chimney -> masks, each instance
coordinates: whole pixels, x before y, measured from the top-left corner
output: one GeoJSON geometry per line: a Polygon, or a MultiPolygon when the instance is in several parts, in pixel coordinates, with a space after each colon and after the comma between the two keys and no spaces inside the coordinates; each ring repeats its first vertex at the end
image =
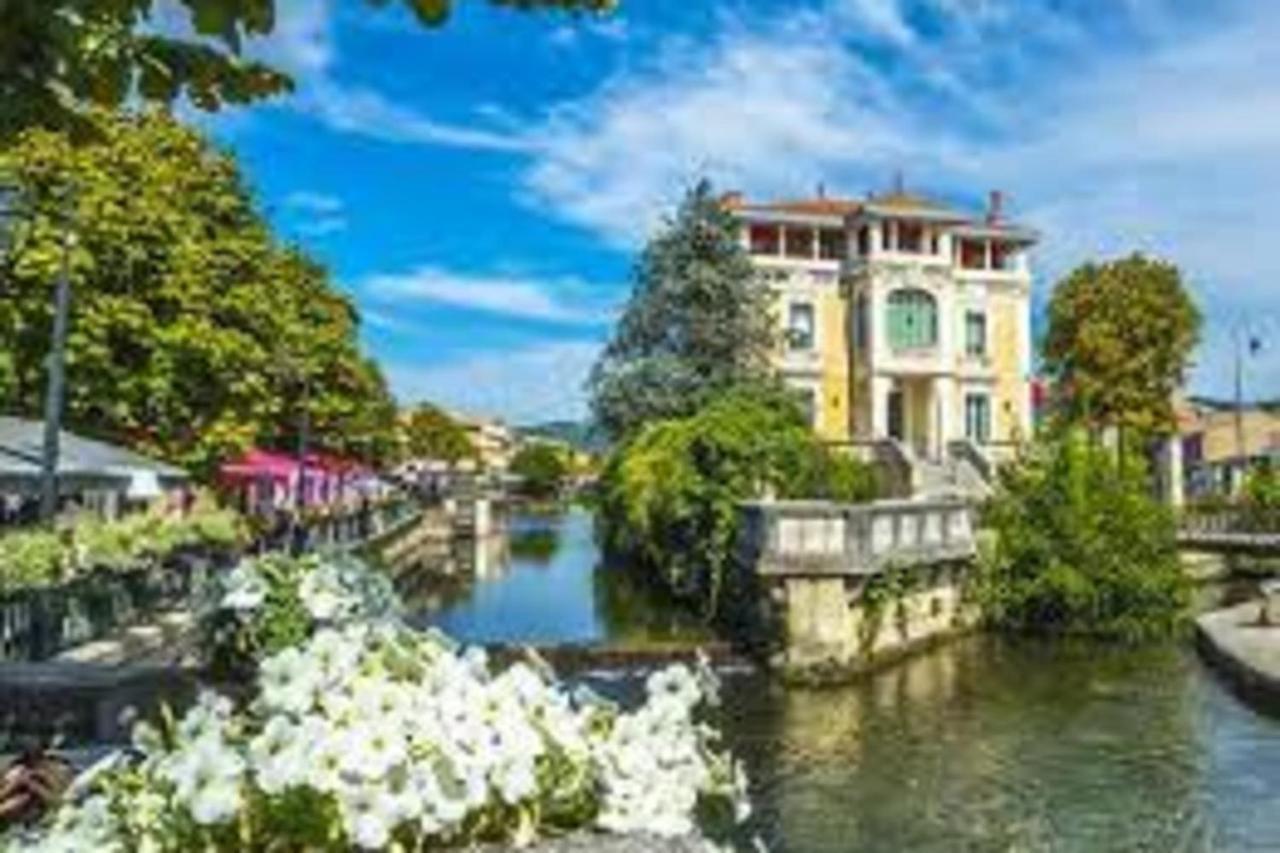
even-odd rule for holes
{"type": "Polygon", "coordinates": [[[990,224],[997,224],[1003,219],[1005,198],[1004,193],[999,190],[994,190],[990,192],[989,201],[989,205],[987,215],[987,222],[990,224]]]}

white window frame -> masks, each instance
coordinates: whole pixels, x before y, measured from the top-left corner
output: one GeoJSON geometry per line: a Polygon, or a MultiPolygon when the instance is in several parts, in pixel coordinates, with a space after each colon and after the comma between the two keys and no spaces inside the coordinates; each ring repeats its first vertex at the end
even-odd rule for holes
{"type": "Polygon", "coordinates": [[[816,304],[812,300],[792,299],[788,301],[787,316],[787,349],[791,352],[807,353],[816,351],[818,347],[818,321],[816,304]],[[803,345],[796,339],[800,331],[795,323],[796,309],[807,309],[809,318],[808,339],[803,345]]]}

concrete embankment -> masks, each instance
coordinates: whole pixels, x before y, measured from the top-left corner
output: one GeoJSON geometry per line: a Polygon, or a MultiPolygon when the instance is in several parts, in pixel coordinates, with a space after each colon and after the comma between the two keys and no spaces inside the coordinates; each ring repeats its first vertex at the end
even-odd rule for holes
{"type": "Polygon", "coordinates": [[[1196,619],[1197,645],[1204,657],[1225,676],[1234,688],[1253,704],[1270,713],[1280,714],[1280,626],[1259,625],[1260,601],[1252,601],[1237,606],[1204,614],[1196,619]]]}

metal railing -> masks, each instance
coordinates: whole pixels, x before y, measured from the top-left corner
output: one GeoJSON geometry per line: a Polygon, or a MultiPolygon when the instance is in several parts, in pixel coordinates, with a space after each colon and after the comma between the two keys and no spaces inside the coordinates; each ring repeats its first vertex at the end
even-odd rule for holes
{"type": "Polygon", "coordinates": [[[1280,509],[1276,509],[1241,505],[1242,506],[1194,507],[1184,508],[1179,517],[1179,533],[1184,537],[1209,537],[1263,535],[1280,535],[1280,509]]]}
{"type": "Polygon", "coordinates": [[[385,504],[334,512],[326,515],[313,515],[294,525],[288,516],[282,515],[276,525],[257,536],[251,550],[255,553],[286,550],[295,553],[309,553],[319,551],[354,551],[421,516],[421,506],[416,500],[406,499],[385,504]]]}
{"type": "Polygon", "coordinates": [[[125,572],[96,571],[59,586],[18,590],[0,596],[0,661],[37,661],[49,658],[71,647],[96,640],[157,613],[183,606],[204,586],[211,571],[229,561],[230,556],[189,551],[176,553],[153,565],[125,572]]]}

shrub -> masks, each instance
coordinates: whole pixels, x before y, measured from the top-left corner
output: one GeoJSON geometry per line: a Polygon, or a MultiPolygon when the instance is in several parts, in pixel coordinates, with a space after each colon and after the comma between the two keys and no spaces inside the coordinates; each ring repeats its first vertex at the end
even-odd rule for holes
{"type": "Polygon", "coordinates": [[[722,581],[737,533],[739,503],[767,495],[807,498],[866,499],[875,493],[872,475],[854,460],[832,457],[815,438],[791,400],[770,390],[740,389],[721,396],[691,417],[658,422],[645,427],[610,458],[601,478],[599,519],[604,548],[656,573],[675,593],[703,601],[709,615],[715,612],[722,581]]]}
{"type": "Polygon", "coordinates": [[[1183,624],[1189,603],[1189,588],[1178,561],[1173,513],[1151,497],[1145,466],[1136,456],[1097,446],[1078,433],[1071,433],[1047,440],[1019,465],[1003,470],[996,495],[985,511],[985,520],[996,536],[981,561],[977,591],[987,619],[995,625],[1017,630],[1095,634],[1133,640],[1169,635],[1183,624]]]}
{"type": "MultiPolygon", "coordinates": [[[[703,708],[716,692],[712,674],[679,664],[647,678],[645,704],[629,713],[583,689],[566,691],[535,657],[495,674],[481,649],[462,651],[442,634],[413,632],[396,619],[354,619],[340,627],[329,627],[262,660],[253,698],[240,706],[208,692],[178,722],[135,728],[133,757],[114,756],[77,783],[70,798],[42,827],[11,841],[18,850],[436,850],[489,842],[527,844],[538,837],[592,828],[609,833],[723,837],[746,815],[745,780],[739,765],[719,747],[718,734],[703,721],[703,708]]],[[[247,581],[234,590],[247,601],[259,598],[247,581]]]]}
{"type": "Polygon", "coordinates": [[[79,517],[71,527],[61,531],[38,529],[18,531],[0,537],[0,592],[55,585],[97,571],[127,572],[161,560],[181,549],[197,547],[232,551],[245,543],[246,532],[239,515],[202,500],[188,514],[180,516],[156,512],[137,513],[109,522],[90,515],[79,517]]]}
{"type": "Polygon", "coordinates": [[[1259,532],[1277,532],[1280,528],[1280,473],[1273,464],[1265,463],[1251,471],[1244,485],[1244,503],[1245,515],[1244,522],[1246,529],[1259,532]]]}

